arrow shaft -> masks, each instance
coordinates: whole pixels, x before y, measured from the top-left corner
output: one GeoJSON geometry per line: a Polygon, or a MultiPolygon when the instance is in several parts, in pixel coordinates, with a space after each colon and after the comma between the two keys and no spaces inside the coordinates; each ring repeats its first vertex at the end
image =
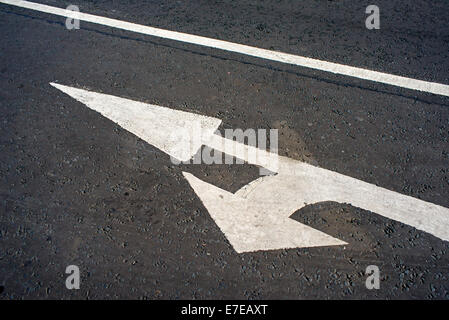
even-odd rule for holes
{"type": "Polygon", "coordinates": [[[206,145],[216,150],[243,160],[248,163],[262,167],[269,170],[273,172],[278,172],[279,168],[278,162],[279,158],[278,154],[274,153],[252,146],[250,146],[240,142],[224,138],[214,133],[206,143],[206,145]]]}
{"type": "MultiPolygon", "coordinates": [[[[342,175],[337,176],[334,172],[334,177],[325,187],[328,193],[333,193],[333,200],[340,202],[349,203],[356,207],[371,211],[386,217],[414,227],[419,230],[427,232],[444,240],[449,241],[449,209],[441,206],[393,191],[346,176],[342,175]]],[[[322,174],[319,179],[323,179],[322,174]]]]}

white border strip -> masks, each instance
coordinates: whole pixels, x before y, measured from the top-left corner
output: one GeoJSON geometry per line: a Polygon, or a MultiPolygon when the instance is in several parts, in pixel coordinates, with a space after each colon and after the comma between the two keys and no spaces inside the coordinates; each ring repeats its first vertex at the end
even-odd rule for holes
{"type": "Polygon", "coordinates": [[[273,61],[315,69],[328,72],[396,86],[445,96],[449,96],[449,85],[409,78],[340,64],[274,51],[259,48],[225,41],[194,35],[151,27],[118,20],[59,8],[27,1],[11,0],[0,0],[0,3],[16,6],[46,13],[67,17],[129,31],[152,36],[174,40],[243,54],[273,61]]]}

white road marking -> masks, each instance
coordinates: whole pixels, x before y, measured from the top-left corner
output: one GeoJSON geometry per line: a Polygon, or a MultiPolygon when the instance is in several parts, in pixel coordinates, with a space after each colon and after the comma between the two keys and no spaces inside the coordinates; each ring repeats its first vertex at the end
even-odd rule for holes
{"type": "Polygon", "coordinates": [[[27,1],[11,0],[0,0],[0,3],[7,4],[42,12],[66,17],[75,18],[80,20],[147,35],[179,41],[202,46],[214,48],[278,62],[309,68],[386,84],[414,90],[426,92],[445,96],[449,96],[449,85],[409,78],[336,63],[319,60],[296,55],[269,50],[221,40],[156,28],[90,14],[74,12],[60,8],[50,6],[27,1]]]}
{"type": "Polygon", "coordinates": [[[215,186],[202,181],[189,173],[183,172],[185,177],[208,211],[211,216],[234,248],[239,253],[266,250],[339,245],[343,245],[347,243],[289,218],[294,211],[290,211],[288,206],[278,202],[274,197],[278,192],[271,193],[269,197],[257,200],[240,197],[239,195],[230,193],[215,186]]]}
{"type": "Polygon", "coordinates": [[[130,100],[118,97],[65,86],[51,82],[51,85],[65,93],[106,117],[140,138],[162,150],[171,156],[181,161],[189,160],[192,156],[191,152],[195,153],[206,142],[201,140],[200,132],[207,137],[211,137],[220,124],[221,120],[196,114],[130,100]],[[198,139],[190,139],[197,132],[186,132],[185,128],[191,128],[198,131],[198,139]]]}
{"type": "Polygon", "coordinates": [[[247,157],[248,146],[243,151],[235,146],[241,143],[223,138],[214,133],[220,123],[218,119],[171,109],[52,83],[52,85],[105,116],[149,143],[154,145],[166,153],[173,155],[182,155],[185,160],[188,154],[192,157],[203,144],[276,172],[277,175],[259,178],[233,194],[204,182],[188,173],[184,175],[211,215],[237,252],[243,252],[286,248],[337,245],[345,244],[344,242],[290,219],[289,216],[299,209],[307,205],[325,201],[332,201],[350,204],[411,226],[449,242],[449,209],[364,182],[360,180],[285,157],[281,157],[259,149],[257,158],[247,157]],[[206,134],[192,143],[189,138],[171,134],[178,131],[186,133],[186,126],[200,126],[206,134]],[[272,159],[276,159],[276,166],[271,163],[272,159]],[[232,144],[233,148],[228,148],[225,144],[232,144]],[[176,139],[180,139],[180,143],[176,143],[176,139]]]}

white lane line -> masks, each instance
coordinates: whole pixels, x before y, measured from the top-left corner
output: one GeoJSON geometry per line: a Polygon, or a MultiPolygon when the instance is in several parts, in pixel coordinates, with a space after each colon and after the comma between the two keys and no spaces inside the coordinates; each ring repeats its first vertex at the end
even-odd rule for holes
{"type": "Polygon", "coordinates": [[[375,71],[305,57],[291,54],[273,51],[231,42],[194,35],[141,25],[114,19],[78,12],[74,12],[60,8],[50,6],[27,1],[11,0],[0,0],[0,3],[12,5],[33,10],[66,17],[75,18],[80,20],[147,35],[204,46],[251,56],[278,62],[309,68],[386,84],[445,96],[449,96],[449,85],[409,78],[375,71]]]}

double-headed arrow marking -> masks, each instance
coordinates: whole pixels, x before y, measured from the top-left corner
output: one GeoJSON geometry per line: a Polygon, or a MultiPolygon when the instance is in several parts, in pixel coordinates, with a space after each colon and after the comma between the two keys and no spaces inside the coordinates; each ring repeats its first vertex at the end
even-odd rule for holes
{"type": "Polygon", "coordinates": [[[306,205],[324,201],[333,201],[352,205],[404,223],[431,234],[449,242],[449,209],[373,185],[354,178],[271,153],[224,138],[214,133],[222,121],[214,118],[143,103],[122,98],[51,83],[55,87],[116,123],[127,130],[173,157],[182,161],[191,159],[203,144],[277,173],[276,175],[262,177],[245,186],[234,194],[202,181],[189,173],[182,172],[213,218],[238,253],[244,252],[288,248],[342,245],[347,243],[289,218],[292,213],[306,205]],[[200,137],[193,137],[187,133],[196,127],[202,131],[200,137]],[[258,156],[251,156],[255,151],[258,156]]]}

